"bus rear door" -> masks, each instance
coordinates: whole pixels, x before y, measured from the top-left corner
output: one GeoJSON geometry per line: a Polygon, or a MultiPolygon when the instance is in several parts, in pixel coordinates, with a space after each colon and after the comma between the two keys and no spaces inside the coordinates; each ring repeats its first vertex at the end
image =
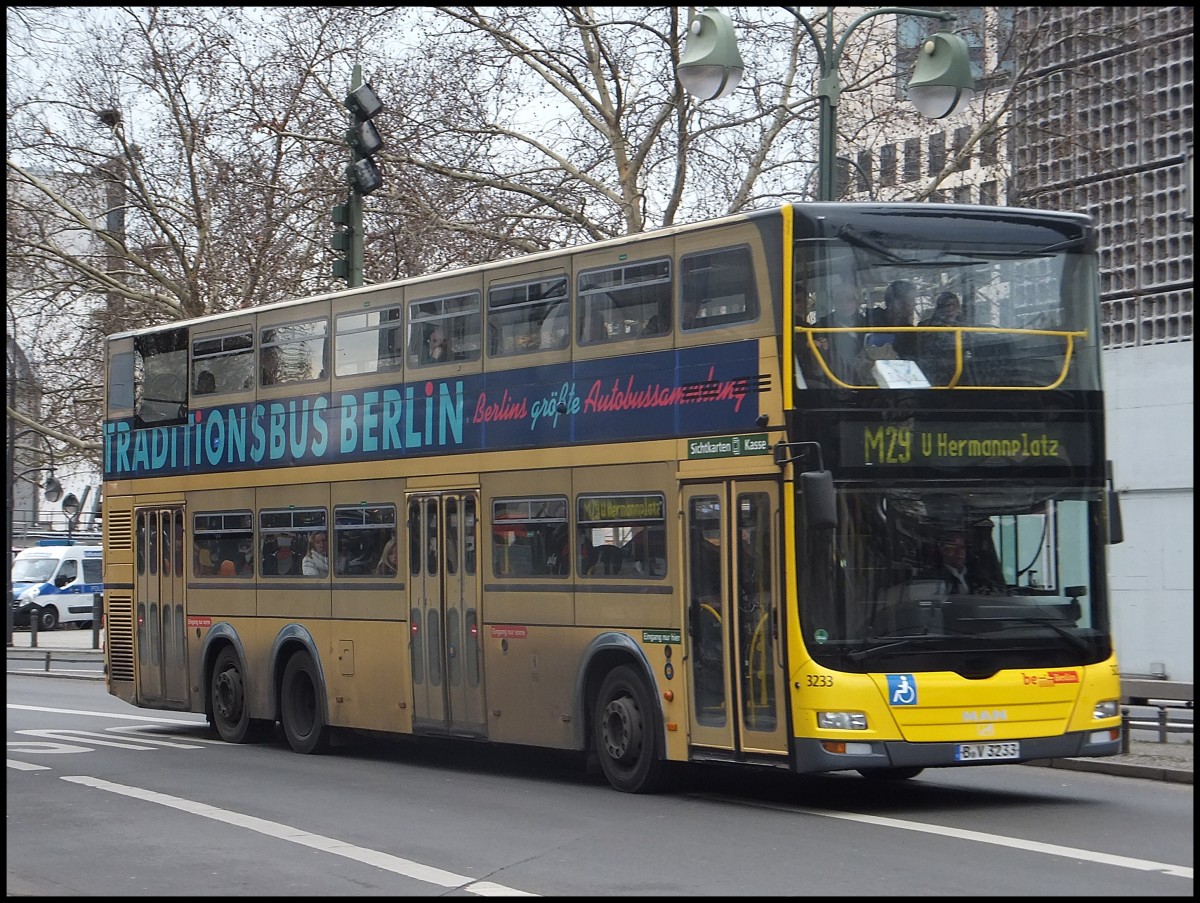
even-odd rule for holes
{"type": "Polygon", "coordinates": [[[189,707],[187,653],[184,595],[185,585],[184,567],[185,555],[184,515],[182,507],[140,508],[136,513],[136,636],[138,669],[137,700],[141,706],[185,709],[189,707]]]}
{"type": "Polygon", "coordinates": [[[779,649],[779,490],[774,481],[731,481],[685,486],[685,564],[689,639],[690,729],[693,754],[703,759],[707,750],[718,757],[742,759],[787,753],[784,674],[779,649]]]}
{"type": "Polygon", "coordinates": [[[408,561],[410,604],[410,649],[414,703],[413,724],[416,733],[474,737],[486,737],[481,651],[478,632],[477,533],[478,493],[472,491],[410,495],[407,504],[408,561]]]}

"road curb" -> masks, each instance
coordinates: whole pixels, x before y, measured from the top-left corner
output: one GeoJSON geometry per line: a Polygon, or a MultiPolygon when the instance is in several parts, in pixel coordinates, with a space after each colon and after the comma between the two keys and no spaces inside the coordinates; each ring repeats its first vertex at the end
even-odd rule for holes
{"type": "Polygon", "coordinates": [[[1047,759],[1030,761],[1024,764],[1040,767],[1058,768],[1068,770],[1137,778],[1190,785],[1194,785],[1194,772],[1186,770],[1149,765],[1109,761],[1104,759],[1047,759]]]}

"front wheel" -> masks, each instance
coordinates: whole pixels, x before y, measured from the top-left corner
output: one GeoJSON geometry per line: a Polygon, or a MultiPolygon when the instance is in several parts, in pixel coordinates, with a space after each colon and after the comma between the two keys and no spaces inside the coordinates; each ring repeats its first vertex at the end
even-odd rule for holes
{"type": "Polygon", "coordinates": [[[56,629],[59,624],[59,616],[56,608],[51,605],[41,609],[38,616],[38,629],[47,631],[56,629]]]}
{"type": "Polygon", "coordinates": [[[281,719],[286,737],[293,750],[302,754],[320,754],[328,749],[330,733],[324,717],[323,690],[319,673],[311,656],[307,651],[300,651],[292,655],[285,667],[281,692],[281,719]]]}
{"type": "Polygon", "coordinates": [[[659,727],[651,697],[643,679],[633,667],[623,665],[614,669],[605,677],[598,694],[593,727],[593,741],[600,764],[606,778],[615,789],[631,793],[652,793],[665,787],[667,763],[659,757],[659,727]]]}

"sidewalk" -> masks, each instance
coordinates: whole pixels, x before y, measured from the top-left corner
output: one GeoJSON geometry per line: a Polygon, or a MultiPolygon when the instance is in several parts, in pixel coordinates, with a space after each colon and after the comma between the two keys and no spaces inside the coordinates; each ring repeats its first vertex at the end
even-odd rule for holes
{"type": "MultiPolygon", "coordinates": [[[[1173,735],[1164,743],[1153,739],[1153,731],[1136,729],[1132,733],[1128,753],[1100,759],[1044,759],[1026,763],[1034,766],[1059,768],[1188,784],[1193,784],[1194,770],[1194,748],[1192,735],[1173,735]]],[[[31,649],[29,629],[14,630],[11,653],[26,660],[33,656],[50,653],[52,663],[55,653],[80,659],[103,658],[104,631],[99,631],[100,648],[94,650],[92,629],[61,628],[53,631],[38,631],[37,650],[31,649]]]]}

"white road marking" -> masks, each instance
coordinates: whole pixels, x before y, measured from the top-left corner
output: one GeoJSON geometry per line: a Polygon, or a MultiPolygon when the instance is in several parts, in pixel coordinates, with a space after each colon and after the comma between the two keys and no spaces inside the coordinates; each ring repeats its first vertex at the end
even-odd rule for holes
{"type": "Polygon", "coordinates": [[[7,759],[7,767],[13,769],[22,771],[49,770],[49,766],[37,765],[37,764],[21,762],[17,760],[7,759]]]}
{"type": "Polygon", "coordinates": [[[487,881],[476,882],[471,878],[374,850],[353,845],[328,837],[307,832],[282,824],[174,796],[86,776],[62,776],[63,780],[171,808],[256,832],[274,838],[340,856],[404,876],[450,889],[461,889],[472,894],[486,896],[539,896],[487,881]]]}
{"type": "Polygon", "coordinates": [[[837,819],[942,836],[955,839],[984,843],[1027,851],[1082,860],[1136,870],[1160,872],[1171,876],[1193,879],[1193,868],[1116,855],[968,830],[926,824],[881,816],[847,813],[778,804],[749,802],[715,794],[702,794],[707,798],[781,811],[837,819]]]}
{"type": "Polygon", "coordinates": [[[165,724],[196,726],[205,724],[203,718],[198,717],[194,720],[187,720],[157,717],[139,714],[124,714],[85,710],[74,710],[8,703],[7,708],[13,710],[45,712],[46,713],[80,715],[165,724]]]}

